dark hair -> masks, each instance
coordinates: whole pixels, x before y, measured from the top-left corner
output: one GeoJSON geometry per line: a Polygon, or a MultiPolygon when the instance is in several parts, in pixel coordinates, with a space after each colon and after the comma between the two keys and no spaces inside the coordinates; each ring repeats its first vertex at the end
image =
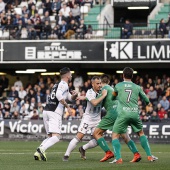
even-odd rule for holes
{"type": "Polygon", "coordinates": [[[91,82],[97,79],[98,80],[100,80],[100,77],[98,76],[93,76],[91,80],[91,82]]]}
{"type": "Polygon", "coordinates": [[[104,83],[109,84],[110,80],[109,81],[109,76],[107,74],[103,74],[100,78],[101,78],[101,82],[104,83]]]}
{"type": "Polygon", "coordinates": [[[70,70],[68,67],[63,67],[65,68],[60,69],[60,74],[61,76],[71,71],[70,70]]]}
{"type": "Polygon", "coordinates": [[[131,79],[132,79],[133,75],[133,69],[129,67],[125,67],[123,71],[124,78],[131,79]]]}

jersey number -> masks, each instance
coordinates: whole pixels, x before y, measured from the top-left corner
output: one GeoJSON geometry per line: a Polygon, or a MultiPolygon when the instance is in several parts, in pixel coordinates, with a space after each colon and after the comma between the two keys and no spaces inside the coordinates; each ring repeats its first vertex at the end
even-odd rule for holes
{"type": "Polygon", "coordinates": [[[130,98],[132,94],[132,90],[129,89],[125,89],[125,92],[128,92],[127,102],[129,103],[130,102],[130,98]]]}
{"type": "Polygon", "coordinates": [[[54,99],[55,97],[55,88],[51,93],[51,99],[54,99]]]}

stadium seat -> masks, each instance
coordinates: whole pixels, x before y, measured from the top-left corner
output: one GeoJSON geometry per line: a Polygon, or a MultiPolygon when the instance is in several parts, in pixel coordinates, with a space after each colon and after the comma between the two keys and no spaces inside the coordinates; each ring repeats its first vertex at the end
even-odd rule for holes
{"type": "Polygon", "coordinates": [[[26,2],[21,2],[21,4],[17,6],[21,8],[25,6],[28,7],[28,3],[26,2]]]}
{"type": "Polygon", "coordinates": [[[38,8],[38,13],[39,15],[43,15],[43,9],[41,7],[39,10],[38,8]]]}
{"type": "Polygon", "coordinates": [[[21,31],[21,38],[25,39],[26,38],[28,37],[28,33],[26,29],[23,28],[21,31]]]}
{"type": "Polygon", "coordinates": [[[51,28],[53,29],[56,25],[56,23],[51,23],[51,28]]]}
{"type": "Polygon", "coordinates": [[[88,6],[81,6],[80,11],[82,14],[87,14],[88,12],[88,6]]]}
{"type": "Polygon", "coordinates": [[[52,22],[56,22],[55,17],[56,16],[50,16],[50,21],[52,22]]]}
{"type": "Polygon", "coordinates": [[[10,35],[9,36],[9,31],[4,31],[2,35],[2,38],[7,39],[8,39],[10,35]]]}
{"type": "Polygon", "coordinates": [[[36,8],[39,9],[41,7],[42,3],[42,1],[38,1],[36,4],[36,8]]]}
{"type": "Polygon", "coordinates": [[[1,38],[3,33],[1,29],[0,32],[0,38],[1,38]]]}
{"type": "Polygon", "coordinates": [[[16,13],[17,14],[22,15],[22,9],[20,8],[14,8],[14,10],[16,13]]]}

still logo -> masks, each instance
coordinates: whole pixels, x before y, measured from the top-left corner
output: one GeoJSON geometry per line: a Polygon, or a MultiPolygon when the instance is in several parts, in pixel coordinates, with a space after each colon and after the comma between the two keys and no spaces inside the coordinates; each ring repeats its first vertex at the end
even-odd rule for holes
{"type": "Polygon", "coordinates": [[[111,57],[115,59],[132,59],[133,57],[133,43],[131,42],[116,42],[111,44],[111,48],[109,50],[110,54],[111,52],[111,57]]]}

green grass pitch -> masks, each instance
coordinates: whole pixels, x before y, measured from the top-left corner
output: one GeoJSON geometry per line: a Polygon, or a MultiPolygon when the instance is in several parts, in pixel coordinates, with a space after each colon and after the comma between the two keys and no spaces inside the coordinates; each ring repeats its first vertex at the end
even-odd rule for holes
{"type": "MultiPolygon", "coordinates": [[[[0,169],[3,170],[83,170],[109,170],[113,169],[114,170],[170,170],[170,144],[151,144],[152,153],[160,159],[157,161],[152,163],[147,161],[146,156],[143,150],[139,144],[136,144],[142,156],[142,160],[138,163],[130,163],[129,161],[133,158],[133,154],[129,150],[125,144],[122,144],[122,157],[124,162],[120,165],[110,164],[109,161],[101,163],[99,161],[104,155],[103,151],[98,147],[88,150],[86,154],[87,160],[80,159],[80,156],[78,151],[78,147],[84,144],[84,142],[79,143],[77,147],[72,153],[68,162],[62,162],[62,158],[66,149],[68,145],[68,142],[64,142],[62,141],[58,143],[54,146],[47,150],[46,154],[48,159],[47,162],[41,161],[36,161],[32,158],[36,148],[40,143],[39,141],[26,141],[28,142],[22,141],[0,141],[0,169]]],[[[110,148],[112,146],[109,144],[110,148]]]]}

